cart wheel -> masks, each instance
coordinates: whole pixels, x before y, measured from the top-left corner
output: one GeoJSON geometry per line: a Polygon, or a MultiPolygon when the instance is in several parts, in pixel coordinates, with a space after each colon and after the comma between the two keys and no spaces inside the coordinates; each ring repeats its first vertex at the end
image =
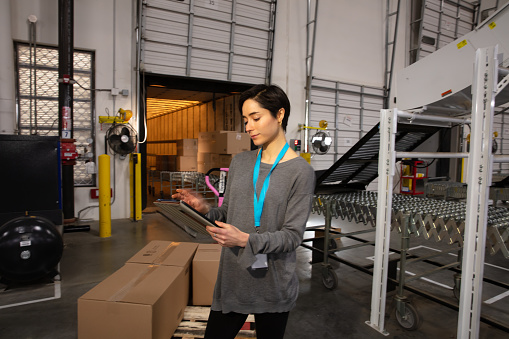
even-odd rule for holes
{"type": "Polygon", "coordinates": [[[454,277],[454,283],[453,292],[454,296],[458,301],[460,298],[461,280],[461,274],[455,274],[454,277]]]}
{"type": "Polygon", "coordinates": [[[405,314],[402,316],[398,311],[396,308],[396,318],[400,326],[407,330],[412,331],[418,329],[420,325],[421,319],[414,306],[413,306],[409,303],[405,303],[405,314]]]}
{"type": "Polygon", "coordinates": [[[334,250],[338,248],[338,247],[337,243],[335,239],[330,239],[329,242],[329,250],[334,250]]]}
{"type": "Polygon", "coordinates": [[[324,267],[322,270],[322,280],[323,284],[327,289],[331,290],[335,289],[338,285],[338,278],[336,272],[331,268],[333,267],[324,267]]]}
{"type": "Polygon", "coordinates": [[[453,290],[454,297],[458,300],[460,299],[460,285],[456,284],[455,283],[453,290]]]}

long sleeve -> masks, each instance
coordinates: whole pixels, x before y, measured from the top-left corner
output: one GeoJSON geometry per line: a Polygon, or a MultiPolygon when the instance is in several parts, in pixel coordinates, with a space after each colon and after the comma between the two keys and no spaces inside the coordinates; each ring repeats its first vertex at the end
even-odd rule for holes
{"type": "Polygon", "coordinates": [[[262,216],[261,225],[259,233],[251,233],[249,239],[248,245],[243,249],[242,254],[239,258],[239,261],[243,266],[248,267],[252,265],[256,259],[255,256],[258,253],[278,253],[294,251],[302,242],[306,224],[311,210],[312,200],[314,188],[314,172],[310,166],[303,166],[294,173],[289,173],[279,172],[280,176],[271,179],[268,193],[262,216]],[[286,196],[286,200],[280,199],[284,196],[284,192],[289,192],[286,196]],[[281,180],[281,174],[283,174],[283,180],[281,180]],[[268,197],[271,193],[272,198],[268,197]]]}
{"type": "MultiPolygon", "coordinates": [[[[225,312],[252,313],[275,312],[285,312],[294,307],[298,292],[298,279],[295,273],[296,263],[296,248],[301,244],[304,231],[310,212],[315,180],[314,169],[302,158],[298,157],[278,164],[272,173],[264,204],[258,232],[254,226],[254,202],[253,171],[256,160],[256,150],[239,154],[232,160],[223,207],[211,211],[219,218],[226,218],[226,222],[249,234],[249,240],[246,247],[223,248],[218,276],[215,289],[212,309],[225,312]],[[266,253],[268,260],[268,270],[254,270],[250,267],[256,260],[256,253],[266,253]]],[[[264,180],[271,168],[270,164],[261,163],[257,191],[261,189],[264,180]]]]}

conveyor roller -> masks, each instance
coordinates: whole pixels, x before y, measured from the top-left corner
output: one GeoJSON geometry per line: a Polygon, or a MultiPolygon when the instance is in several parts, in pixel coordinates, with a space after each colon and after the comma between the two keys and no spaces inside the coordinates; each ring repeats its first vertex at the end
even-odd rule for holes
{"type": "MultiPolygon", "coordinates": [[[[417,237],[421,236],[426,240],[433,238],[437,241],[444,241],[451,245],[457,243],[462,247],[465,222],[465,203],[458,201],[447,201],[397,194],[393,194],[391,226],[401,232],[402,221],[405,213],[409,215],[409,232],[417,237]]],[[[331,204],[331,212],[334,217],[367,225],[376,226],[377,192],[359,191],[355,192],[326,195],[316,195],[313,202],[313,212],[320,214],[325,212],[324,200],[329,200],[331,204]]],[[[505,208],[490,206],[488,212],[487,245],[492,255],[500,250],[505,258],[509,258],[509,210],[505,208]]]]}

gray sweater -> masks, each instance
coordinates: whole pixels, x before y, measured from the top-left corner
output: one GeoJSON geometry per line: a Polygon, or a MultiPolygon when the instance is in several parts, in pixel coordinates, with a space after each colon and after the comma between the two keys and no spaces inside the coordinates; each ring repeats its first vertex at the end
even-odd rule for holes
{"type": "MultiPolygon", "coordinates": [[[[247,314],[273,312],[286,312],[291,310],[295,305],[298,294],[298,279],[296,273],[296,250],[302,241],[306,223],[310,213],[315,181],[314,169],[302,158],[298,157],[278,164],[271,175],[258,234],[254,226],[253,189],[253,170],[256,162],[257,150],[238,154],[231,162],[224,202],[221,207],[211,209],[208,215],[212,219],[226,222],[249,234],[249,240],[245,248],[236,247],[222,249],[220,265],[213,298],[212,309],[223,313],[234,312],[247,314]],[[267,253],[269,270],[259,269],[254,270],[250,267],[256,260],[256,253],[267,253]]],[[[261,190],[264,180],[273,165],[261,163],[257,187],[258,196],[261,190]]]]}

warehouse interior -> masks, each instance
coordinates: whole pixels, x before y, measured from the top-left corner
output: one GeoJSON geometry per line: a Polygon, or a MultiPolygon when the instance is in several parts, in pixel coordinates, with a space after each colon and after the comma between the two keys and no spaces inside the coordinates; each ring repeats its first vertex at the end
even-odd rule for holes
{"type": "MultiPolygon", "coordinates": [[[[509,152],[507,111],[509,104],[509,1],[505,0],[229,0],[134,0],[130,1],[8,0],[0,3],[0,52],[3,63],[0,67],[0,155],[5,193],[0,212],[0,338],[203,338],[219,261],[220,246],[190,218],[177,216],[168,200],[178,187],[191,189],[214,206],[220,206],[230,162],[239,153],[257,149],[243,125],[238,103],[242,92],[257,84],[276,84],[286,92],[292,105],[286,133],[287,142],[315,169],[315,192],[302,243],[297,249],[298,301],[289,318],[284,338],[431,338],[505,338],[509,332],[509,152]]],[[[237,338],[257,338],[254,321],[249,319],[237,338]]]]}

